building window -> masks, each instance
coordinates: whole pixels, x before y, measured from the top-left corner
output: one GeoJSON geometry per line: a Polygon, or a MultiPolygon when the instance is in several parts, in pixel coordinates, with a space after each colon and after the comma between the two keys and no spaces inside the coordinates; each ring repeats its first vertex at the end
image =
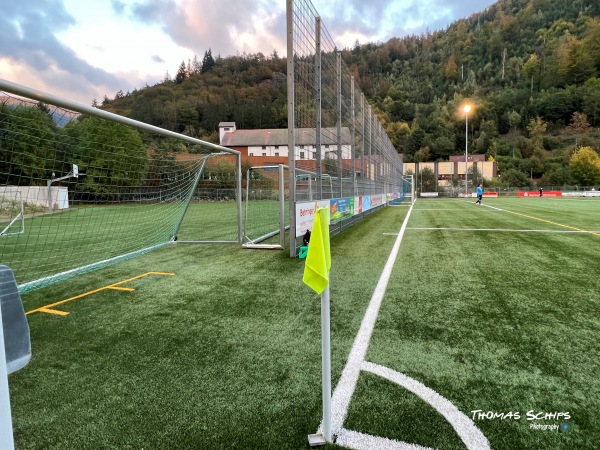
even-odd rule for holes
{"type": "Polygon", "coordinates": [[[324,147],[328,149],[329,147],[329,145],[325,145],[324,147]]]}
{"type": "Polygon", "coordinates": [[[300,154],[300,158],[303,159],[305,158],[305,152],[301,151],[300,154]]]}
{"type": "Polygon", "coordinates": [[[265,152],[263,152],[262,154],[263,158],[265,156],[267,156],[265,152]]]}
{"type": "Polygon", "coordinates": [[[279,152],[275,152],[275,156],[279,156],[279,152]]]}
{"type": "Polygon", "coordinates": [[[279,149],[279,145],[275,145],[274,147],[275,149],[279,149]]]}
{"type": "Polygon", "coordinates": [[[262,149],[265,150],[266,150],[266,146],[262,146],[262,149]]]}
{"type": "Polygon", "coordinates": [[[230,131],[230,128],[224,128],[224,131],[230,131]]]}
{"type": "Polygon", "coordinates": [[[254,156],[253,152],[249,152],[249,156],[254,156]]]}
{"type": "Polygon", "coordinates": [[[304,145],[300,145],[300,149],[304,149],[304,145]]]}

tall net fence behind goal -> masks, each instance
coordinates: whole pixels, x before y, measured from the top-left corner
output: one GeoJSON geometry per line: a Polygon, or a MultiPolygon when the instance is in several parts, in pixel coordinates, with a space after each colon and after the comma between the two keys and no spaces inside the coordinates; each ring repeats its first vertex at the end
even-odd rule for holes
{"type": "Polygon", "coordinates": [[[344,51],[339,50],[310,0],[287,0],[288,102],[288,132],[290,177],[292,181],[291,190],[290,248],[293,256],[306,228],[312,225],[296,215],[298,210],[310,210],[309,201],[320,201],[323,207],[329,199],[331,211],[336,210],[342,218],[331,222],[331,234],[341,231],[343,227],[380,208],[402,195],[403,161],[388,136],[377,114],[370,106],[353,75],[356,71],[349,68],[344,61],[344,51]]]}
{"type": "Polygon", "coordinates": [[[240,219],[238,155],[217,154],[216,146],[91,108],[85,115],[62,106],[68,101],[58,100],[56,105],[46,102],[56,97],[46,96],[43,103],[23,96],[20,86],[15,95],[12,83],[0,82],[0,132],[0,232],[0,263],[8,265],[13,270],[21,292],[33,290],[66,278],[142,254],[177,240],[179,230],[190,240],[239,242],[240,219]],[[201,188],[206,192],[215,185],[207,177],[207,167],[221,166],[213,176],[229,194],[221,198],[196,192],[201,188]],[[213,160],[223,158],[217,165],[213,160]],[[231,173],[225,174],[225,165],[231,173]]]}

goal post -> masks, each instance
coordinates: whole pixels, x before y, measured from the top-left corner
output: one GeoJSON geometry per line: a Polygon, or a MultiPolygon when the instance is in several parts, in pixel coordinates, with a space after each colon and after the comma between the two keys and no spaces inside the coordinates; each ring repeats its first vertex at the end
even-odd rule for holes
{"type": "Polygon", "coordinates": [[[242,242],[241,173],[241,155],[237,151],[54,96],[0,79],[0,203],[4,192],[18,192],[22,200],[11,203],[11,214],[0,213],[0,230],[5,236],[0,236],[0,263],[9,266],[14,273],[21,293],[33,290],[73,276],[110,265],[178,241],[178,234],[182,233],[192,242],[242,242]],[[211,178],[218,179],[219,188],[229,189],[225,201],[202,201],[198,192],[200,185],[205,191],[212,188],[211,178]],[[218,172],[207,174],[208,162],[220,159],[218,172]]]}
{"type": "Polygon", "coordinates": [[[245,208],[244,221],[244,247],[258,249],[285,249],[285,233],[289,226],[289,195],[288,178],[285,172],[290,169],[284,164],[275,165],[255,166],[248,168],[246,175],[245,208]]]}

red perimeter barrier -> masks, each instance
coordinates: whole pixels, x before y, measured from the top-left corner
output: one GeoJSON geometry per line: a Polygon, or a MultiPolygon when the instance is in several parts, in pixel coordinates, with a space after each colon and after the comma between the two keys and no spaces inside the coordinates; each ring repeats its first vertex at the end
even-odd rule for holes
{"type": "MultiPolygon", "coordinates": [[[[540,195],[539,191],[521,191],[518,193],[519,197],[539,197],[540,195]]],[[[562,196],[562,192],[560,191],[543,191],[543,196],[554,197],[560,197],[562,196]]]]}
{"type": "Polygon", "coordinates": [[[485,192],[484,190],[483,195],[483,197],[498,197],[498,192],[485,192]]]}

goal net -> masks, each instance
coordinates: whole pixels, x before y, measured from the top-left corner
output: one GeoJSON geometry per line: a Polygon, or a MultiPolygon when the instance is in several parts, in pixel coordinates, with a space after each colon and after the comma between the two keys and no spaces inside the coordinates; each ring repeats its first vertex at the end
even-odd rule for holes
{"type": "Polygon", "coordinates": [[[244,246],[248,248],[264,248],[283,249],[285,245],[285,230],[289,228],[289,179],[287,166],[281,165],[250,167],[246,173],[246,183],[244,217],[244,246]]]}
{"type": "Polygon", "coordinates": [[[0,91],[0,228],[0,263],[8,265],[13,271],[21,292],[25,292],[156,249],[177,240],[179,230],[190,240],[239,242],[239,211],[241,207],[236,208],[238,179],[235,175],[236,155],[218,153],[217,146],[98,110],[84,114],[48,103],[42,103],[7,92],[0,91]],[[196,189],[203,184],[205,191],[212,185],[202,182],[207,164],[216,155],[233,159],[232,192],[224,202],[202,201],[196,189]]]}
{"type": "Polygon", "coordinates": [[[0,188],[0,237],[9,236],[24,233],[24,207],[22,197],[19,191],[4,188],[0,188]]]}

